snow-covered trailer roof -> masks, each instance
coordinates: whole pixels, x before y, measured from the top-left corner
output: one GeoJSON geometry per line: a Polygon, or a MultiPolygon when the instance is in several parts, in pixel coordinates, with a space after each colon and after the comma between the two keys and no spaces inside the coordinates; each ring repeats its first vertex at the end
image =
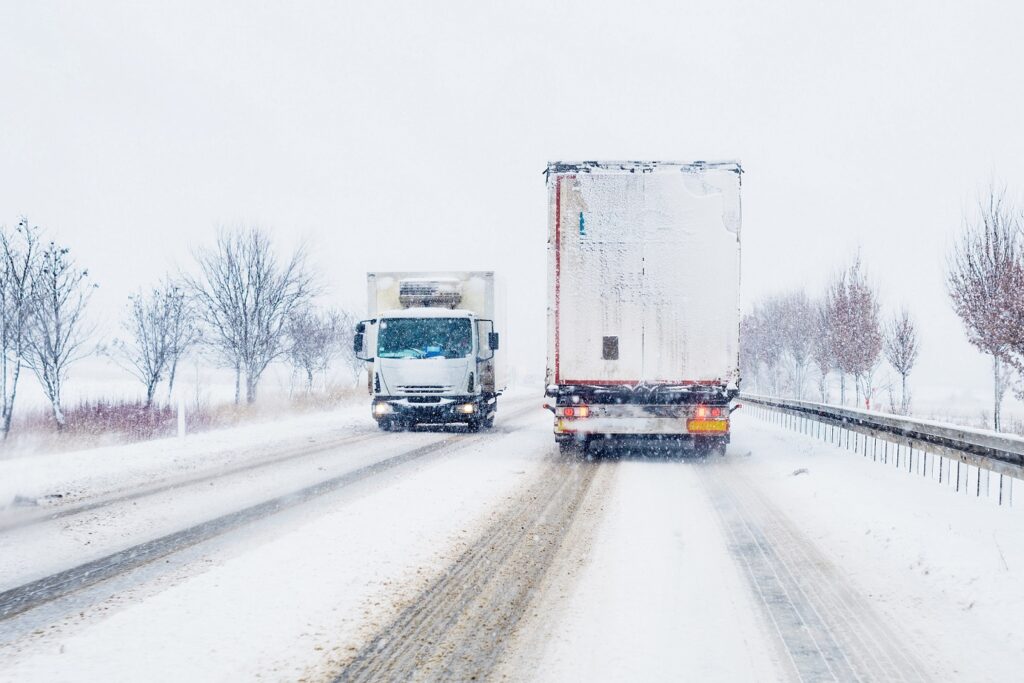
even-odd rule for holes
{"type": "Polygon", "coordinates": [[[586,173],[600,173],[604,172],[615,173],[646,173],[658,171],[677,171],[695,173],[699,173],[710,170],[723,170],[742,174],[742,166],[739,160],[697,161],[559,161],[549,162],[545,174],[586,173]]]}

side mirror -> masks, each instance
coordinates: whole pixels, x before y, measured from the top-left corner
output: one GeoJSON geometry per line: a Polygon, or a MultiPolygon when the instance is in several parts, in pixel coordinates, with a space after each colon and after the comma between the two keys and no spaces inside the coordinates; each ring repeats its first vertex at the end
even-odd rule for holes
{"type": "Polygon", "coordinates": [[[359,322],[356,326],[356,332],[357,334],[361,334],[365,333],[365,326],[366,328],[365,322],[359,322]]]}
{"type": "Polygon", "coordinates": [[[357,357],[362,353],[364,344],[364,333],[360,328],[364,326],[360,324],[353,339],[353,350],[357,357]]]}
{"type": "Polygon", "coordinates": [[[499,341],[500,343],[499,333],[493,331],[488,333],[488,345],[491,350],[499,350],[499,341]]]}

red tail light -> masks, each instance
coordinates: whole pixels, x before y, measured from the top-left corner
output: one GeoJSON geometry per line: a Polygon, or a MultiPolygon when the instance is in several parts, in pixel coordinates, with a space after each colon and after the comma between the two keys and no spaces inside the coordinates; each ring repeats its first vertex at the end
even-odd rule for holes
{"type": "Polygon", "coordinates": [[[721,414],[721,409],[717,407],[715,407],[711,409],[711,416],[714,417],[719,417],[721,414]]]}
{"type": "Polygon", "coordinates": [[[567,406],[562,409],[561,416],[568,418],[585,418],[589,416],[589,407],[586,405],[577,405],[575,406],[567,406]]]}

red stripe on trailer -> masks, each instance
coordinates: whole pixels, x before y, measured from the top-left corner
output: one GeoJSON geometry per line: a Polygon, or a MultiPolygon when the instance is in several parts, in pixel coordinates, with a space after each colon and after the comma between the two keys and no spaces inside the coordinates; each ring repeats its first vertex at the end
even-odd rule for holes
{"type": "Polygon", "coordinates": [[[555,253],[554,304],[555,308],[554,315],[554,381],[556,385],[560,384],[560,259],[561,246],[560,241],[561,186],[562,176],[558,175],[555,188],[556,194],[555,241],[555,253]]]}
{"type": "Polygon", "coordinates": [[[592,380],[575,379],[571,380],[565,380],[560,384],[569,385],[633,385],[656,384],[684,385],[689,386],[697,385],[702,386],[719,386],[725,383],[718,380],[592,380]]]}

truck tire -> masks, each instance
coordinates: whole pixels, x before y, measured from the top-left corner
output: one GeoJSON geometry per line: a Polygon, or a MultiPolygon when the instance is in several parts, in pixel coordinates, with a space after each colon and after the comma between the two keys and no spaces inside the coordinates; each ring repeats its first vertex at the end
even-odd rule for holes
{"type": "Polygon", "coordinates": [[[706,458],[710,456],[719,457],[725,457],[727,444],[724,440],[716,439],[700,439],[695,445],[696,455],[701,458],[706,458]]]}
{"type": "Polygon", "coordinates": [[[558,441],[559,452],[563,455],[570,456],[579,457],[587,453],[589,445],[588,441],[578,441],[574,439],[570,439],[568,440],[558,441]]]}

